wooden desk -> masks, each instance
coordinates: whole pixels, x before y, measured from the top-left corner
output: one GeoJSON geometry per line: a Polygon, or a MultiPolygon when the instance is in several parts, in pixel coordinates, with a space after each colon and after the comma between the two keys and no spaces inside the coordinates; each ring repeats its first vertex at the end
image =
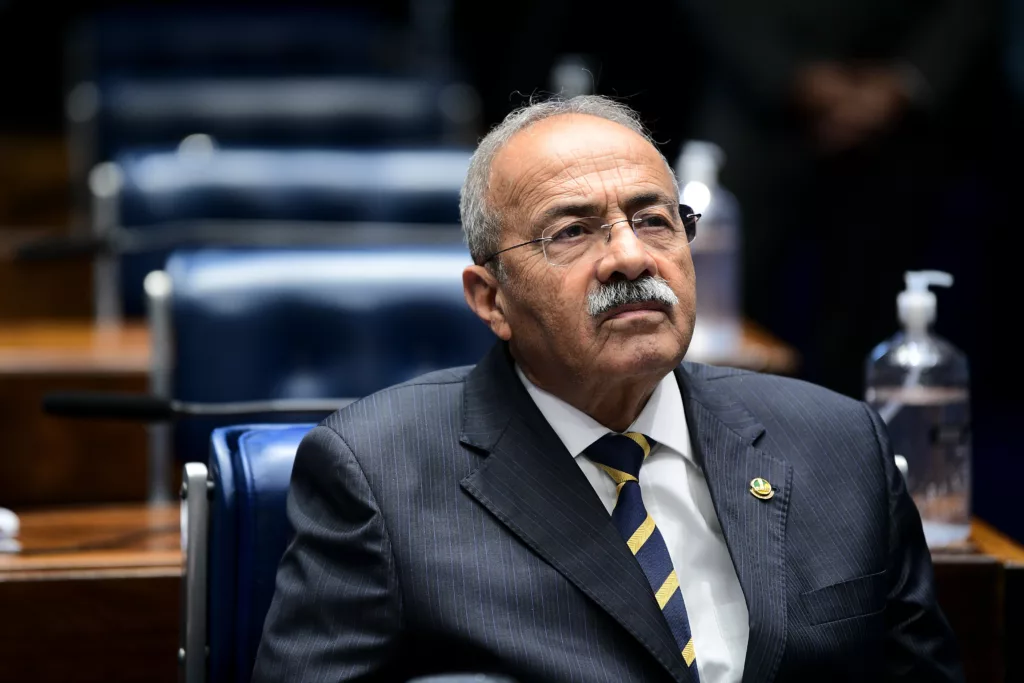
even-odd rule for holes
{"type": "Polygon", "coordinates": [[[70,375],[145,377],[149,371],[150,355],[149,333],[144,323],[138,322],[106,327],[97,326],[90,322],[65,322],[48,320],[28,323],[11,323],[0,325],[0,376],[23,375],[70,375]]]}
{"type": "Polygon", "coordinates": [[[933,553],[937,597],[957,637],[969,683],[982,683],[1024,680],[1024,670],[1017,656],[1016,645],[1024,641],[1019,600],[1016,608],[1011,598],[1011,586],[1024,587],[1020,577],[1024,574],[1017,568],[1024,567],[1024,548],[979,519],[972,522],[971,542],[978,552],[970,553],[933,553]]]}
{"type": "Polygon", "coordinates": [[[0,683],[67,682],[176,681],[177,671],[181,561],[178,506],[154,508],[136,505],[22,512],[22,553],[0,557],[0,683]]]}

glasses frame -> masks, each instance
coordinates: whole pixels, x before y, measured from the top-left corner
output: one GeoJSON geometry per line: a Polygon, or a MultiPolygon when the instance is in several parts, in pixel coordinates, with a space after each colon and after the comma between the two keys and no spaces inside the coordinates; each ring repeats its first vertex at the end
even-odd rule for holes
{"type": "MultiPolygon", "coordinates": [[[[609,243],[611,236],[611,228],[621,223],[628,223],[635,236],[636,232],[637,215],[655,208],[670,206],[675,208],[679,214],[684,226],[688,244],[692,242],[696,234],[696,225],[703,214],[696,213],[687,205],[674,202],[663,204],[656,204],[639,209],[629,218],[625,218],[601,225],[599,229],[606,231],[605,243],[609,243]]],[[[478,265],[485,266],[499,255],[511,250],[534,244],[549,242],[555,238],[542,236],[493,252],[478,265]]],[[[552,267],[568,267],[571,263],[556,264],[551,262],[544,250],[545,259],[552,267]]],[[[580,220],[601,219],[596,216],[580,217],[580,220]]],[[[545,232],[551,228],[545,228],[545,232]]]]}

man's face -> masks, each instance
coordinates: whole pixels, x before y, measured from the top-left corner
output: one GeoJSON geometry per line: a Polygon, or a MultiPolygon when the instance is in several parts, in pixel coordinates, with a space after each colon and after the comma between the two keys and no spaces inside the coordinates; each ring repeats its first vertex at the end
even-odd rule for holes
{"type": "MultiPolygon", "coordinates": [[[[612,227],[610,239],[579,259],[558,268],[549,263],[540,243],[514,249],[498,256],[505,271],[495,299],[506,324],[494,328],[509,341],[514,355],[542,385],[549,381],[592,381],[596,377],[619,378],[666,373],[681,361],[691,340],[695,313],[695,284],[691,255],[684,237],[674,249],[650,249],[624,222],[612,227]],[[616,307],[595,316],[588,309],[588,298],[605,284],[661,277],[679,300],[671,305],[653,302],[616,307]]],[[[565,223],[565,218],[552,218],[559,213],[602,217],[605,223],[630,219],[638,210],[678,200],[675,184],[658,151],[638,134],[610,121],[586,115],[562,115],[543,120],[516,134],[492,161],[489,202],[503,214],[502,249],[537,237],[554,223],[565,223]]]]}

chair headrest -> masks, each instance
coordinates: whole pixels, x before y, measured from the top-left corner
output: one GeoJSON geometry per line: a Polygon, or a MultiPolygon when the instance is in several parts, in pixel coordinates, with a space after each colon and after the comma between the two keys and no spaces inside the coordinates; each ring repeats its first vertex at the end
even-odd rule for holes
{"type": "Polygon", "coordinates": [[[255,149],[227,149],[196,155],[171,151],[129,152],[118,157],[124,180],[121,198],[121,222],[128,227],[172,221],[211,219],[256,220],[260,219],[455,224],[459,223],[459,195],[468,167],[471,151],[459,149],[293,150],[255,149]]]}

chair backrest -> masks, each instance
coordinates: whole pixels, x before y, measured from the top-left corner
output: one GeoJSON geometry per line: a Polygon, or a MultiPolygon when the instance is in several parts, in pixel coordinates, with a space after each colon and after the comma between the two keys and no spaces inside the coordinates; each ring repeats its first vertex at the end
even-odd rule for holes
{"type": "MultiPolygon", "coordinates": [[[[434,369],[476,363],[494,342],[493,333],[471,312],[464,299],[460,273],[471,261],[465,247],[389,250],[209,250],[177,253],[165,267],[171,284],[170,315],[173,336],[169,395],[181,401],[212,403],[274,399],[323,398],[357,398],[434,369]]],[[[175,452],[180,460],[202,460],[210,430],[225,420],[190,419],[178,422],[175,452]]],[[[323,415],[308,415],[300,419],[319,420],[323,415]]]]}
{"type": "Polygon", "coordinates": [[[470,145],[476,132],[475,112],[467,85],[402,77],[335,76],[331,77],[289,77],[232,79],[201,77],[154,82],[112,78],[97,84],[97,108],[94,128],[96,161],[109,160],[124,151],[141,147],[174,146],[191,134],[203,133],[225,146],[259,146],[364,147],[430,145],[459,142],[470,145]]]}
{"type": "Polygon", "coordinates": [[[93,14],[76,25],[68,36],[67,55],[73,79],[94,79],[108,75],[155,79],[202,75],[228,76],[359,73],[382,73],[409,62],[409,32],[381,16],[349,9],[274,8],[269,10],[250,6],[231,8],[125,6],[93,14]]]}
{"type": "MultiPolygon", "coordinates": [[[[313,245],[333,240],[375,244],[434,242],[460,243],[459,192],[469,164],[470,151],[461,149],[392,149],[332,150],[232,149],[194,155],[164,150],[137,151],[119,156],[121,188],[117,195],[96,200],[114,204],[104,215],[112,216],[118,225],[97,227],[101,231],[125,226],[141,238],[181,240],[179,247],[215,246],[249,239],[264,246],[313,245]]],[[[171,247],[127,255],[121,259],[119,273],[120,305],[127,316],[143,314],[143,279],[148,272],[161,268],[171,247]]]]}
{"type": "Polygon", "coordinates": [[[261,425],[233,426],[219,429],[212,433],[209,466],[213,490],[209,533],[208,594],[209,674],[212,681],[246,681],[250,676],[265,619],[273,594],[277,566],[293,533],[287,521],[285,506],[293,462],[300,441],[313,424],[261,425]]]}
{"type": "Polygon", "coordinates": [[[119,202],[120,224],[133,229],[156,228],[164,223],[208,219],[257,220],[402,222],[422,224],[459,223],[458,194],[467,172],[472,149],[432,148],[300,149],[250,148],[217,149],[194,153],[163,149],[137,150],[117,157],[124,180],[119,202]]]}

